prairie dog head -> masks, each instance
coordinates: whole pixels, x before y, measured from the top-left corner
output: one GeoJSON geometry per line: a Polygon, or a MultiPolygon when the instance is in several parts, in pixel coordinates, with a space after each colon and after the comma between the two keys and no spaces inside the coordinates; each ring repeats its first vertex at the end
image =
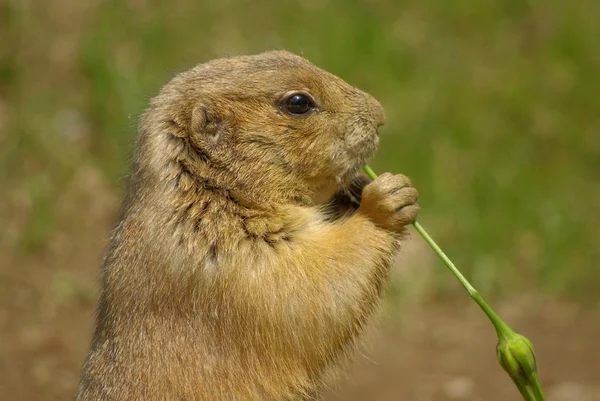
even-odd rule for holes
{"type": "Polygon", "coordinates": [[[145,176],[186,191],[196,186],[212,189],[248,204],[281,203],[318,204],[326,201],[355,176],[361,167],[376,150],[378,142],[377,128],[384,123],[384,113],[380,104],[372,97],[300,57],[285,51],[274,51],[256,55],[213,60],[176,76],[152,101],[141,122],[138,146],[137,171],[145,176]]]}

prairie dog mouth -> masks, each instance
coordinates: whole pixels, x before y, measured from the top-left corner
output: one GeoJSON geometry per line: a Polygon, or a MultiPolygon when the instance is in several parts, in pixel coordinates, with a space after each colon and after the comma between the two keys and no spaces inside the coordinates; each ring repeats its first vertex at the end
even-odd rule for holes
{"type": "Polygon", "coordinates": [[[332,194],[340,192],[347,192],[348,188],[355,187],[357,182],[363,182],[359,192],[362,193],[362,187],[366,184],[361,180],[364,175],[363,168],[367,162],[376,152],[378,147],[379,139],[376,133],[376,128],[371,126],[360,126],[354,128],[335,146],[331,149],[330,158],[330,171],[324,173],[327,178],[317,191],[316,201],[320,204],[324,204],[331,200],[332,194]]]}
{"type": "Polygon", "coordinates": [[[356,175],[347,185],[338,191],[329,199],[327,203],[323,205],[325,211],[329,217],[330,220],[335,220],[353,213],[360,207],[362,196],[362,192],[365,186],[372,181],[370,178],[365,175],[356,175]]]}

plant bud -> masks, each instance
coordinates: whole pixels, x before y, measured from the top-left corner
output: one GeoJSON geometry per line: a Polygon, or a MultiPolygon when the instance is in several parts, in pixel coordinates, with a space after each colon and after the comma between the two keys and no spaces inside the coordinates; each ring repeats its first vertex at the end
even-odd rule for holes
{"type": "Polygon", "coordinates": [[[510,375],[512,379],[523,383],[527,383],[537,371],[537,366],[532,344],[527,338],[519,334],[513,333],[507,338],[501,339],[497,346],[497,356],[500,364],[506,372],[510,375]]]}

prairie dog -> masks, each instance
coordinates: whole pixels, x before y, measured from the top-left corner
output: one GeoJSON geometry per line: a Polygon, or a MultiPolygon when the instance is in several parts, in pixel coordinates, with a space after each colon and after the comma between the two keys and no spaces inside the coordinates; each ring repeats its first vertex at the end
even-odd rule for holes
{"type": "Polygon", "coordinates": [[[318,396],[324,372],[333,368],[350,349],[375,310],[405,227],[414,221],[418,212],[417,192],[406,176],[385,174],[357,191],[360,204],[332,217],[333,200],[354,184],[363,165],[377,150],[379,126],[385,122],[382,106],[372,97],[296,55],[281,50],[254,55],[213,60],[178,75],[153,98],[140,123],[134,163],[120,221],[113,234],[102,266],[102,294],[99,302],[96,329],[80,381],[78,400],[279,400],[313,399],[318,396]]]}

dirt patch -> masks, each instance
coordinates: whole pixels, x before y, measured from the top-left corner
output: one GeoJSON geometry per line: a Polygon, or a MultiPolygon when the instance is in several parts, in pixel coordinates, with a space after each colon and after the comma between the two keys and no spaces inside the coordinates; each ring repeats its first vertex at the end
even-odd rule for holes
{"type": "MultiPolygon", "coordinates": [[[[402,324],[387,327],[371,341],[367,358],[360,356],[342,386],[329,394],[328,400],[410,400],[414,401],[443,400],[519,400],[520,396],[507,375],[500,369],[495,356],[495,333],[481,312],[473,305],[459,304],[451,306],[443,303],[424,306],[403,320],[402,324]]],[[[548,399],[554,401],[585,401],[600,400],[600,326],[599,311],[562,303],[529,300],[503,305],[499,310],[514,329],[530,338],[535,344],[541,382],[548,399]]]]}

